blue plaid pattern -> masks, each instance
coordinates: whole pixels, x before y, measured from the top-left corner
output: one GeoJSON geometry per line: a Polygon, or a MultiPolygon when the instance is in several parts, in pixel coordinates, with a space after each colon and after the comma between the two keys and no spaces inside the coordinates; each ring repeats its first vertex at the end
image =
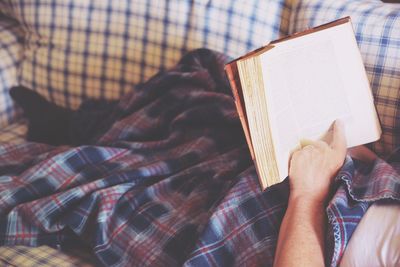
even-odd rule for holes
{"type": "MultiPolygon", "coordinates": [[[[206,50],[198,50],[184,57],[178,66],[149,80],[121,99],[115,114],[115,122],[107,132],[89,145],[77,147],[55,147],[38,143],[0,144],[0,245],[63,246],[78,248],[83,242],[92,249],[104,266],[272,266],[281,222],[286,209],[289,190],[288,180],[262,191],[249,153],[223,68],[227,58],[206,50]]],[[[337,178],[337,190],[327,209],[329,219],[328,252],[330,265],[336,266],[355,227],[371,203],[380,199],[400,200],[400,169],[381,160],[367,167],[348,158],[337,178]]]]}
{"type": "Polygon", "coordinates": [[[24,60],[20,68],[19,83],[35,90],[56,104],[72,108],[78,107],[82,100],[88,98],[118,99],[135,85],[143,82],[159,71],[174,65],[184,53],[194,48],[205,47],[223,52],[232,56],[237,56],[279,37],[281,16],[284,5],[282,0],[259,1],[255,0],[197,1],[179,0],[168,1],[162,0],[85,1],[75,0],[8,0],[2,4],[20,23],[27,33],[24,60]]]}
{"type": "Polygon", "coordinates": [[[4,126],[12,122],[20,114],[19,111],[14,108],[12,101],[8,93],[10,87],[18,83],[17,74],[19,64],[22,58],[23,48],[23,31],[17,22],[4,17],[0,14],[0,127],[4,126]]]}
{"type": "Polygon", "coordinates": [[[298,0],[293,1],[291,21],[290,22],[290,33],[299,31],[328,22],[341,17],[347,16],[351,17],[356,36],[374,97],[377,110],[381,123],[383,134],[380,140],[373,144],[373,149],[379,154],[384,157],[390,154],[394,148],[400,146],[400,115],[399,111],[400,87],[400,5],[390,4],[386,4],[379,1],[371,0],[356,1],[352,0],[298,0]]]}
{"type": "Polygon", "coordinates": [[[347,244],[363,215],[373,202],[378,201],[384,203],[395,202],[400,203],[400,155],[397,150],[395,157],[396,161],[390,161],[390,164],[378,158],[372,166],[358,161],[354,161],[348,157],[343,167],[340,171],[337,177],[337,182],[341,183],[327,208],[327,212],[330,226],[328,229],[328,253],[331,266],[337,266],[344,253],[347,244]]]}

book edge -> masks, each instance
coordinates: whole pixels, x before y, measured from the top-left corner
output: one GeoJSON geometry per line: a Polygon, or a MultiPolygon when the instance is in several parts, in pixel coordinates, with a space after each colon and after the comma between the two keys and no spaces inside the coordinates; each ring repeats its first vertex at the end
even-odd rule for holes
{"type": "Polygon", "coordinates": [[[228,63],[225,67],[225,72],[227,76],[233,95],[235,104],[239,117],[245,136],[250,152],[253,162],[255,159],[254,150],[252,142],[246,113],[244,100],[240,97],[242,88],[241,90],[240,78],[237,71],[237,67],[236,62],[231,62],[233,63],[228,63]]]}
{"type": "MultiPolygon", "coordinates": [[[[259,179],[262,191],[266,189],[266,188],[282,181],[280,176],[276,159],[276,155],[275,144],[273,137],[271,133],[269,116],[267,106],[265,106],[266,112],[266,117],[265,130],[267,133],[266,139],[269,135],[269,144],[265,143],[267,151],[268,149],[270,153],[262,154],[264,155],[269,155],[271,158],[265,158],[265,162],[266,166],[261,167],[258,163],[261,159],[260,157],[254,159],[256,169],[259,179]]],[[[260,57],[250,57],[244,59],[237,62],[238,76],[242,71],[246,72],[250,71],[251,72],[256,70],[245,66],[255,64],[259,66],[257,69],[261,70],[261,65],[260,57]]],[[[247,79],[240,79],[242,89],[243,87],[243,83],[248,83],[249,82],[254,85],[249,88],[254,88],[255,79],[245,80],[247,79]]],[[[264,88],[264,82],[261,81],[261,83],[257,83],[263,88],[264,88]]],[[[261,151],[254,149],[254,156],[261,151]]],[[[263,80],[263,75],[261,74],[257,76],[263,80]]],[[[262,99],[266,99],[263,92],[262,94],[264,97],[260,96],[262,99]]],[[[247,96],[251,98],[252,93],[247,94],[247,96]]],[[[248,76],[243,73],[243,77],[250,77],[248,76]]],[[[244,102],[246,102],[246,98],[244,96],[244,102]]],[[[264,89],[260,91],[262,92],[266,91],[264,89]]],[[[250,122],[249,124],[249,131],[250,129],[250,122]]]]}

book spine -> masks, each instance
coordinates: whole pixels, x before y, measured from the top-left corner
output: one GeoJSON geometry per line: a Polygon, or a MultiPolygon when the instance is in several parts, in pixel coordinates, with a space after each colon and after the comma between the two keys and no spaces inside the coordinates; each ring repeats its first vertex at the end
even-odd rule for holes
{"type": "Polygon", "coordinates": [[[235,104],[242,126],[252,159],[255,160],[255,156],[253,147],[250,134],[249,127],[246,115],[245,104],[244,106],[244,101],[241,89],[241,85],[237,67],[236,61],[228,63],[225,67],[225,71],[227,75],[233,93],[235,104]]]}

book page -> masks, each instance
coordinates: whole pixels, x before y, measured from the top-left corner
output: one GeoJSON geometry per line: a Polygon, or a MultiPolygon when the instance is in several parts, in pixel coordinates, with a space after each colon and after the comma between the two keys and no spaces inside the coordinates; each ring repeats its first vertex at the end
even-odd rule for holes
{"type": "Polygon", "coordinates": [[[320,138],[322,133],[326,131],[334,120],[338,118],[345,120],[351,121],[352,117],[344,88],[338,70],[338,65],[335,58],[332,42],[324,41],[280,53],[279,56],[271,59],[265,69],[268,74],[272,77],[269,91],[272,113],[275,117],[276,141],[281,151],[278,153],[281,157],[279,161],[285,162],[292,150],[299,145],[299,140],[305,138],[314,140],[320,138]],[[309,75],[309,73],[314,73],[317,75],[309,75]],[[325,52],[331,50],[329,54],[325,52]]]}
{"type": "Polygon", "coordinates": [[[269,53],[265,53],[262,57],[264,84],[268,109],[268,114],[271,114],[271,126],[278,162],[278,166],[281,178],[287,176],[288,162],[291,153],[299,144],[300,139],[319,139],[329,128],[335,119],[343,120],[346,130],[346,139],[349,146],[357,145],[376,140],[380,134],[376,112],[373,105],[372,96],[350,23],[344,25],[305,36],[296,40],[280,43],[269,53]]]}

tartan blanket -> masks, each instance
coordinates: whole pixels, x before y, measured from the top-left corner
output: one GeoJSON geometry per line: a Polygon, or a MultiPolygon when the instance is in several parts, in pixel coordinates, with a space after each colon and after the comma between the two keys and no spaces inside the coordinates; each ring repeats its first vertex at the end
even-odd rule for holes
{"type": "MultiPolygon", "coordinates": [[[[48,145],[30,142],[19,144],[0,143],[0,245],[14,245],[64,247],[89,247],[103,266],[272,266],[280,224],[286,210],[289,188],[286,180],[261,192],[256,172],[250,157],[223,68],[228,57],[202,48],[188,54],[175,67],[157,75],[122,98],[113,112],[104,116],[104,122],[112,122],[111,126],[87,145],[73,147],[48,145]]],[[[344,166],[337,176],[332,198],[326,210],[329,220],[327,240],[327,263],[333,266],[337,265],[356,226],[370,205],[376,201],[398,201],[400,197],[400,180],[396,163],[388,163],[380,159],[370,166],[347,157],[344,166]]]]}

